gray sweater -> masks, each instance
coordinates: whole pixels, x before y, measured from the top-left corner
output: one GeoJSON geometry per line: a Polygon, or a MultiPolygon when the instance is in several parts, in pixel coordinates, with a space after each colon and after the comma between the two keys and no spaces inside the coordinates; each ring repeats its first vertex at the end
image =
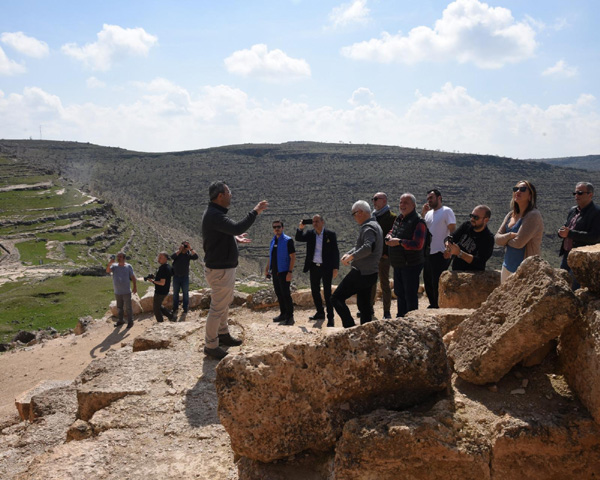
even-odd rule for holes
{"type": "Polygon", "coordinates": [[[360,225],[359,234],[354,248],[347,252],[348,255],[353,255],[352,267],[358,270],[363,275],[369,275],[379,272],[379,261],[382,255],[383,247],[383,234],[380,226],[373,216],[368,220],[360,225]]]}

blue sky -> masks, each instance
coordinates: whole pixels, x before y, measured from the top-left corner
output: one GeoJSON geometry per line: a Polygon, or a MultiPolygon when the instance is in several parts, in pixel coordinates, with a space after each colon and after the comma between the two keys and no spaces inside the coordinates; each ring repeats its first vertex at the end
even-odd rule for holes
{"type": "Polygon", "coordinates": [[[487,3],[477,0],[437,1],[372,0],[170,1],[0,1],[0,138],[41,138],[57,140],[73,140],[145,151],[174,151],[242,143],[275,143],[299,140],[382,144],[529,158],[600,154],[600,79],[599,2],[590,0],[499,0],[487,3]]]}

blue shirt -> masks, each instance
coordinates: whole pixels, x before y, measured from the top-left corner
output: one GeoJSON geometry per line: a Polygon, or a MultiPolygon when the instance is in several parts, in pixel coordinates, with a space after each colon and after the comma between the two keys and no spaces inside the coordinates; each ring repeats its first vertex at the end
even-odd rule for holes
{"type": "Polygon", "coordinates": [[[316,238],[314,256],[313,254],[313,262],[315,263],[322,264],[323,262],[322,254],[323,246],[323,240],[324,230],[322,230],[320,235],[315,232],[315,234],[316,238]]]}
{"type": "Polygon", "coordinates": [[[113,281],[114,293],[117,295],[131,294],[130,283],[130,278],[134,276],[133,268],[130,264],[126,263],[122,266],[120,266],[115,262],[110,268],[113,275],[113,281]]]}
{"type": "MultiPolygon", "coordinates": [[[[518,249],[507,245],[503,263],[503,265],[509,272],[514,273],[518,269],[519,265],[523,262],[525,254],[525,247],[520,248],[518,249]]],[[[506,232],[513,232],[517,233],[522,223],[522,219],[519,219],[516,224],[512,227],[506,227],[506,232]]]]}

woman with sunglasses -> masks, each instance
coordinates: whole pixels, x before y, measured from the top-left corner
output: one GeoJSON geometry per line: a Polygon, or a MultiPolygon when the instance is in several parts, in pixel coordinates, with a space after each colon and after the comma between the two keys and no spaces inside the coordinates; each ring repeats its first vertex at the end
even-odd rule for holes
{"type": "Polygon", "coordinates": [[[502,265],[501,278],[502,283],[515,272],[524,259],[531,256],[540,254],[544,227],[542,217],[536,205],[537,198],[536,189],[529,181],[522,180],[513,189],[513,194],[511,202],[511,210],[506,216],[495,236],[496,244],[506,247],[504,260],[502,265]]]}

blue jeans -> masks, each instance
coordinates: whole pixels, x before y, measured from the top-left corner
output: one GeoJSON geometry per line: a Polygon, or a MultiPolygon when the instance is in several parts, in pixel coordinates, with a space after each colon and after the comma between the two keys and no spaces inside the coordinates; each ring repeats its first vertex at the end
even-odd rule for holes
{"type": "Polygon", "coordinates": [[[409,311],[418,310],[418,291],[420,274],[423,268],[423,263],[415,266],[405,267],[400,268],[394,267],[394,292],[397,297],[397,317],[404,317],[409,311]]]}
{"type": "Polygon", "coordinates": [[[188,312],[189,300],[189,277],[187,276],[184,277],[180,276],[173,276],[172,280],[173,288],[173,311],[177,310],[179,306],[179,292],[181,288],[183,295],[183,308],[184,312],[188,312]]]}

